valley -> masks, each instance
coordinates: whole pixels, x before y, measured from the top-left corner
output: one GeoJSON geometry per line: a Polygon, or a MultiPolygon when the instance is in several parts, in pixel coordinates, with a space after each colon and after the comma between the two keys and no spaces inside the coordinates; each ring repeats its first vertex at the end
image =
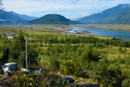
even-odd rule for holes
{"type": "MultiPolygon", "coordinates": [[[[85,36],[85,35],[81,36],[81,35],[65,33],[66,30],[71,30],[70,26],[47,25],[41,26],[21,26],[23,27],[17,26],[1,26],[0,29],[1,40],[0,45],[1,48],[0,53],[0,60],[4,60],[6,58],[6,61],[10,62],[15,61],[13,62],[17,62],[19,67],[24,67],[24,62],[22,63],[18,62],[21,61],[26,58],[25,57],[23,53],[26,50],[22,50],[20,43],[16,43],[16,40],[20,40],[18,38],[19,36],[13,39],[9,39],[2,33],[5,32],[12,35],[17,34],[17,35],[22,34],[22,37],[28,36],[28,49],[29,55],[28,53],[29,63],[29,68],[36,68],[42,66],[43,70],[45,69],[46,72],[50,75],[56,74],[59,72],[62,74],[71,76],[76,79],[74,80],[79,81],[82,77],[86,83],[97,84],[101,85],[105,83],[110,85],[119,85],[121,84],[114,83],[108,81],[108,84],[105,80],[112,80],[108,77],[105,79],[103,78],[107,76],[111,76],[111,78],[115,78],[111,72],[111,71],[115,73],[116,71],[120,77],[115,79],[118,80],[121,78],[127,77],[129,74],[129,61],[130,48],[129,50],[130,45],[130,41],[121,40],[121,39],[112,38],[97,36],[88,36],[90,35],[85,36]],[[100,80],[97,81],[97,75],[102,79],[100,83],[100,80]],[[102,70],[103,67],[106,70],[101,71],[98,75],[98,70],[102,70]],[[9,48],[9,54],[8,52],[5,56],[4,54],[9,48]],[[97,72],[97,73],[94,77],[93,74],[95,72],[97,72]],[[13,55],[17,55],[17,51],[18,52],[18,56],[16,57],[13,55]],[[96,65],[98,67],[92,67],[96,65]],[[118,71],[118,69],[121,73],[117,72],[118,71]],[[88,77],[86,79],[86,76],[90,76],[88,77]],[[16,48],[19,47],[20,45],[20,48],[16,48]],[[109,73],[110,75],[106,74],[109,73]],[[86,68],[81,68],[84,67],[86,68]],[[99,74],[102,73],[101,75],[99,74]],[[4,59],[3,58],[4,55],[4,59]]],[[[124,80],[126,79],[122,80],[120,81],[126,81],[124,80]]]]}
{"type": "Polygon", "coordinates": [[[97,0],[93,1],[89,0],[66,0],[62,1],[58,0],[50,1],[52,0],[14,0],[16,1],[8,0],[0,1],[0,67],[0,87],[130,87],[130,1],[116,0],[117,1],[111,0],[110,1],[104,0],[97,0]],[[1,7],[5,5],[5,9],[1,7]],[[4,2],[4,4],[1,3],[4,2]]]}

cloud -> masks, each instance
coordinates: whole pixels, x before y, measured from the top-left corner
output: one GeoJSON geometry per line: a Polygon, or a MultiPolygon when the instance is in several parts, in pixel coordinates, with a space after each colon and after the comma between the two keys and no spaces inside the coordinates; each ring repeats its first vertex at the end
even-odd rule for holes
{"type": "Polygon", "coordinates": [[[88,15],[94,13],[99,12],[108,8],[115,6],[119,4],[130,4],[130,0],[3,0],[3,2],[5,10],[10,11],[14,11],[21,14],[25,14],[35,16],[39,16],[39,17],[44,15],[48,13],[57,13],[61,14],[65,16],[68,16],[70,18],[76,18],[84,15],[88,15]]]}

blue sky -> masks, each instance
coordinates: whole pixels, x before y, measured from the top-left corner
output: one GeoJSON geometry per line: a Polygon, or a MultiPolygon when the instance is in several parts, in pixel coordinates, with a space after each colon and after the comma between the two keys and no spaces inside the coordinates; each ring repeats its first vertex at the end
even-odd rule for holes
{"type": "Polygon", "coordinates": [[[47,14],[60,14],[68,18],[73,19],[77,19],[77,18],[86,16],[103,11],[104,10],[115,6],[119,4],[130,4],[130,0],[3,0],[4,7],[6,11],[12,11],[16,12],[20,14],[25,14],[31,16],[39,17],[43,16],[47,14]]]}

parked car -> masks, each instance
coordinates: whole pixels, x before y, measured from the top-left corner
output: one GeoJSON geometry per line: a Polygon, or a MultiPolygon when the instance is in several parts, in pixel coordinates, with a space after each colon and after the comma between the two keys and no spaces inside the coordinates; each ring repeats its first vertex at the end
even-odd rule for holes
{"type": "Polygon", "coordinates": [[[17,71],[18,67],[17,69],[17,64],[14,62],[10,62],[12,63],[5,63],[2,67],[1,65],[2,68],[4,73],[12,72],[17,71]]]}

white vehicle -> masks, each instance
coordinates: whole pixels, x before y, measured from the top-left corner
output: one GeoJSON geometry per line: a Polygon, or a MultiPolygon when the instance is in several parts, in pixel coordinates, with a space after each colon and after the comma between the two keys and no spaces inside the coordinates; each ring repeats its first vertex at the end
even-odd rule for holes
{"type": "Polygon", "coordinates": [[[17,64],[13,62],[9,63],[5,63],[2,67],[4,73],[13,72],[17,70],[17,64]]]}

